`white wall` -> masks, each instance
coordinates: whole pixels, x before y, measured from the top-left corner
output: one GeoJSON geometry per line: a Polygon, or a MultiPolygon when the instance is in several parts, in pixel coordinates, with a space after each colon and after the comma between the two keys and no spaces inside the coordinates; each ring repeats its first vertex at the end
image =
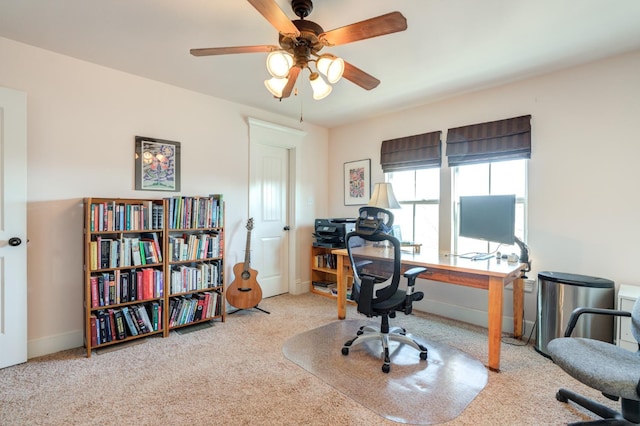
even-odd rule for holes
{"type": "Polygon", "coordinates": [[[28,319],[29,357],[40,355],[82,345],[83,314],[82,201],[83,197],[160,198],[176,194],[170,192],[134,191],[134,136],[138,135],[180,141],[182,145],[181,193],[186,195],[224,193],[226,202],[227,277],[231,277],[234,259],[243,259],[246,219],[248,215],[248,116],[307,132],[304,142],[299,148],[299,169],[296,195],[296,282],[309,282],[309,260],[314,218],[327,216],[327,190],[328,130],[261,111],[135,76],[0,38],[0,85],[25,92],[28,96],[28,319]]]}
{"type": "MultiPolygon", "coordinates": [[[[372,182],[383,181],[383,174],[379,164],[381,140],[439,130],[443,130],[443,152],[447,128],[532,114],[532,157],[529,163],[529,243],[534,267],[529,277],[535,280],[539,271],[559,271],[609,278],[620,284],[640,284],[636,267],[640,230],[638,186],[640,182],[640,134],[637,127],[640,114],[640,51],[555,73],[473,93],[330,130],[329,197],[330,217],[356,216],[358,207],[344,207],[342,199],[342,168],[344,162],[368,158],[372,159],[372,182]]],[[[423,282],[419,285],[428,291],[422,308],[480,324],[486,324],[486,295],[479,290],[423,282]]],[[[450,170],[443,159],[440,250],[450,250],[450,170]]],[[[535,292],[526,295],[525,315],[530,324],[536,318],[535,292]]],[[[511,316],[512,308],[510,302],[505,307],[505,315],[511,316]]]]}

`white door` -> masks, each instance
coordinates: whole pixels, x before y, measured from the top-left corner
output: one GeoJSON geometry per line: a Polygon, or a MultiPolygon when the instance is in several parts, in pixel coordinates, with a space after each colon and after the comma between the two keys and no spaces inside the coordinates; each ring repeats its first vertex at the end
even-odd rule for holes
{"type": "Polygon", "coordinates": [[[251,143],[251,202],[250,213],[254,220],[254,228],[252,232],[252,251],[251,258],[252,266],[258,273],[257,279],[264,297],[268,297],[288,292],[289,283],[288,272],[288,231],[285,229],[288,225],[288,150],[284,148],[265,145],[258,143],[251,143]]]}
{"type": "Polygon", "coordinates": [[[297,291],[293,279],[296,275],[295,270],[295,200],[295,166],[299,161],[298,157],[306,132],[281,126],[255,119],[249,117],[250,133],[250,175],[249,214],[254,220],[254,229],[252,233],[252,266],[258,273],[257,280],[263,292],[263,297],[268,297],[284,293],[297,291]]]}
{"type": "Polygon", "coordinates": [[[5,88],[0,88],[0,368],[22,363],[27,361],[27,300],[26,199],[26,94],[5,88]]]}

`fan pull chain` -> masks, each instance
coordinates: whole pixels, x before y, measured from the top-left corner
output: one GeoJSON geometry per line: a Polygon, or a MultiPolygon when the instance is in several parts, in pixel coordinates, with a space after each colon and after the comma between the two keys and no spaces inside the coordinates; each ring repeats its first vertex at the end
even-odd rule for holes
{"type": "MultiPolygon", "coordinates": [[[[303,97],[301,96],[299,97],[300,101],[300,123],[304,122],[303,121],[303,97]]],[[[298,96],[298,90],[296,87],[294,92],[295,96],[298,96]]]]}

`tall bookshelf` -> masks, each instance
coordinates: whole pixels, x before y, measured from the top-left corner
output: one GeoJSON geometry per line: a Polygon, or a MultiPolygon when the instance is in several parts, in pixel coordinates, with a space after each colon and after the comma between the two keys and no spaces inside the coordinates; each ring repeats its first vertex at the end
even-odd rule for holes
{"type": "Polygon", "coordinates": [[[207,197],[175,197],[160,199],[85,198],[84,203],[84,284],[85,346],[89,358],[93,350],[153,335],[167,337],[171,329],[218,319],[225,321],[224,296],[224,206],[221,194],[207,197]],[[179,308],[172,320],[172,309],[179,308]],[[177,270],[180,274],[179,279],[173,275],[177,270]]]}
{"type": "Polygon", "coordinates": [[[164,316],[165,304],[163,245],[165,240],[164,223],[164,204],[163,200],[87,198],[85,202],[84,239],[84,266],[85,344],[88,357],[94,348],[103,347],[152,335],[166,335],[164,316]]]}
{"type": "Polygon", "coordinates": [[[217,319],[225,321],[224,296],[224,205],[221,194],[205,197],[174,197],[166,200],[167,234],[166,242],[167,264],[167,322],[169,330],[217,319]]]}

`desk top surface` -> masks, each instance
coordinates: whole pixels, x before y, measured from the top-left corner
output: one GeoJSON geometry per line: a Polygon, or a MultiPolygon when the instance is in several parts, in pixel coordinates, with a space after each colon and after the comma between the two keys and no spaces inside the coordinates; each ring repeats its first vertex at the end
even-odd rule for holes
{"type": "MultiPolygon", "coordinates": [[[[435,252],[410,253],[402,252],[402,263],[406,265],[421,266],[434,269],[443,270],[449,270],[459,272],[465,272],[483,275],[503,277],[512,275],[525,268],[527,264],[519,263],[513,263],[494,258],[483,260],[474,260],[462,258],[454,255],[440,255],[435,252]]],[[[391,249],[380,247],[365,246],[353,248],[354,254],[371,258],[390,257],[391,253],[391,249]]],[[[347,249],[334,249],[331,253],[342,256],[348,256],[347,249]]]]}

